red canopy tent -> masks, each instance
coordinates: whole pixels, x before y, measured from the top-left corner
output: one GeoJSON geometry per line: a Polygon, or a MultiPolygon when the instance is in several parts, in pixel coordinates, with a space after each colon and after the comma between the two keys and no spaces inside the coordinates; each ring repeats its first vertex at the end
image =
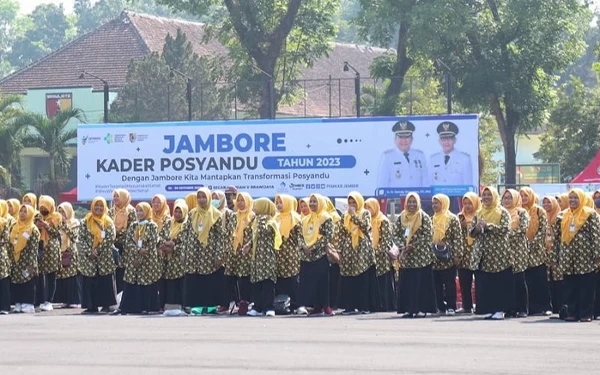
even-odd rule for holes
{"type": "Polygon", "coordinates": [[[600,148],[598,152],[592,161],[584,168],[582,172],[575,177],[571,182],[571,184],[600,184],[600,148]]]}
{"type": "Polygon", "coordinates": [[[76,187],[71,190],[67,192],[64,192],[59,195],[59,202],[62,202],[77,203],[77,189],[76,187]]]}

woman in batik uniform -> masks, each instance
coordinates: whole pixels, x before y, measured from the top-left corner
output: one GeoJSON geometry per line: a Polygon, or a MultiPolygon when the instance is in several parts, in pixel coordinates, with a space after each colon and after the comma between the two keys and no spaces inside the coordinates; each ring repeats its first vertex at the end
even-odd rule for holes
{"type": "Polygon", "coordinates": [[[306,306],[313,306],[312,316],[322,315],[333,316],[334,313],[330,306],[329,261],[326,254],[327,250],[333,238],[334,226],[332,218],[326,210],[326,198],[317,194],[312,194],[309,199],[311,213],[302,219],[303,236],[306,244],[302,247],[299,289],[299,300],[301,305],[296,312],[303,315],[308,314],[306,306]]]}
{"type": "MultiPolygon", "coordinates": [[[[115,189],[112,194],[112,206],[109,212],[109,216],[114,222],[116,233],[116,237],[114,245],[118,250],[120,255],[122,255],[124,250],[125,236],[130,227],[136,220],[135,208],[131,204],[131,197],[129,193],[126,189],[115,189]]],[[[119,257],[115,274],[116,278],[116,288],[118,294],[123,291],[123,279],[126,265],[124,264],[122,259],[119,257]]]]}
{"type": "Polygon", "coordinates": [[[39,273],[36,288],[36,304],[39,304],[42,311],[53,311],[52,303],[56,289],[56,274],[61,268],[60,241],[60,233],[59,229],[63,222],[62,216],[57,212],[54,199],[48,196],[41,195],[39,199],[39,213],[34,222],[40,232],[40,243],[38,260],[39,264],[39,273]]]}
{"type": "Polygon", "coordinates": [[[18,213],[20,206],[20,202],[16,199],[10,199],[5,202],[6,206],[0,205],[0,217],[5,218],[7,221],[8,226],[10,230],[14,224],[16,224],[18,213]]]}
{"type": "Polygon", "coordinates": [[[338,250],[340,239],[340,233],[343,223],[338,212],[330,198],[324,197],[326,201],[326,210],[332,218],[334,226],[334,232],[332,241],[326,250],[327,256],[330,264],[329,267],[330,302],[332,309],[337,309],[339,304],[341,291],[340,284],[340,275],[339,254],[338,250]]]}
{"type": "Polygon", "coordinates": [[[197,200],[196,193],[189,193],[185,198],[186,203],[190,212],[197,207],[197,200]]]}
{"type": "Polygon", "coordinates": [[[568,193],[565,193],[558,195],[556,198],[559,204],[561,212],[567,210],[569,207],[568,193]]]}
{"type": "Polygon", "coordinates": [[[290,307],[293,311],[298,307],[297,303],[298,281],[300,270],[300,260],[301,248],[304,244],[304,239],[302,233],[301,217],[295,210],[296,201],[294,197],[284,194],[280,194],[275,196],[275,204],[278,211],[275,220],[279,228],[282,239],[282,244],[277,254],[277,274],[276,293],[288,295],[290,299],[290,307]]]}
{"type": "Polygon", "coordinates": [[[418,193],[411,192],[406,197],[404,208],[394,226],[393,233],[394,241],[401,250],[399,258],[400,264],[398,296],[398,313],[404,313],[403,318],[425,317],[427,313],[437,313],[432,265],[435,259],[432,249],[432,242],[433,230],[431,218],[421,209],[421,202],[418,193]]]}
{"type": "Polygon", "coordinates": [[[143,202],[135,206],[137,222],[131,225],[127,233],[124,251],[124,259],[126,265],[124,279],[124,288],[120,306],[121,314],[125,315],[129,313],[146,315],[150,312],[159,311],[158,290],[158,282],[161,275],[157,250],[159,238],[158,226],[152,219],[152,213],[153,209],[150,204],[143,202]]]}
{"type": "Polygon", "coordinates": [[[108,312],[110,306],[116,305],[115,290],[113,278],[116,267],[113,256],[113,251],[115,235],[115,227],[108,214],[108,208],[105,198],[98,197],[93,200],[90,208],[91,212],[87,214],[80,228],[78,248],[80,271],[82,275],[82,307],[86,309],[83,313],[98,313],[98,307],[102,307],[102,312],[108,312]]]}
{"type": "MultiPolygon", "coordinates": [[[[600,264],[597,271],[596,284],[596,293],[595,302],[594,315],[594,319],[600,320],[600,264]]],[[[594,209],[596,214],[600,215],[600,190],[596,190],[592,195],[592,199],[594,203],[594,209]]]]}
{"type": "Polygon", "coordinates": [[[185,307],[201,307],[203,313],[210,307],[218,306],[221,302],[224,285],[223,274],[223,230],[221,212],[211,205],[212,194],[208,188],[202,188],[197,191],[197,207],[188,214],[188,220],[184,227],[185,248],[187,252],[186,257],[185,295],[184,300],[185,307]]]}
{"type": "Polygon", "coordinates": [[[528,212],[530,220],[526,235],[528,244],[529,256],[528,267],[525,272],[529,301],[529,314],[543,314],[547,316],[551,315],[551,305],[549,285],[548,281],[547,256],[545,238],[548,223],[545,210],[535,203],[536,196],[533,190],[528,187],[524,187],[520,191],[523,207],[528,212]]]}
{"type": "Polygon", "coordinates": [[[472,192],[467,192],[462,199],[462,209],[458,216],[460,223],[463,236],[463,255],[458,266],[458,272],[462,301],[462,306],[456,313],[465,313],[469,314],[473,312],[473,303],[472,292],[473,280],[475,276],[475,272],[470,269],[473,245],[475,241],[469,234],[469,230],[479,210],[481,204],[479,196],[472,192]]]}
{"type": "Polygon", "coordinates": [[[235,218],[236,224],[234,233],[233,248],[233,255],[230,260],[230,262],[236,273],[240,304],[239,309],[239,313],[244,316],[247,312],[248,304],[252,297],[252,287],[250,281],[250,253],[243,254],[242,249],[246,246],[250,246],[252,239],[252,224],[254,219],[253,204],[253,198],[247,193],[243,192],[238,194],[235,200],[235,218]]]}
{"type": "Polygon", "coordinates": [[[61,268],[57,274],[57,289],[55,297],[55,302],[59,302],[63,304],[63,308],[77,308],[81,303],[81,279],[78,274],[78,253],[77,246],[80,223],[74,216],[74,211],[72,206],[69,202],[65,202],[59,205],[58,210],[63,219],[60,229],[61,243],[60,241],[61,260],[65,253],[71,258],[67,265],[61,262],[61,268]]]}
{"type": "Polygon", "coordinates": [[[477,298],[476,313],[482,315],[485,319],[504,320],[506,312],[514,307],[514,279],[511,265],[512,259],[508,235],[510,231],[511,216],[508,211],[500,206],[499,194],[494,187],[485,187],[481,193],[482,207],[472,224],[470,228],[470,235],[475,238],[472,255],[471,269],[478,271],[477,298]]]}
{"type": "Polygon", "coordinates": [[[457,265],[463,257],[463,239],[459,218],[449,211],[450,205],[450,201],[449,197],[443,194],[438,194],[433,196],[432,203],[434,214],[432,219],[433,231],[433,237],[432,244],[436,245],[440,248],[446,246],[450,247],[451,259],[445,261],[436,259],[433,265],[434,282],[436,290],[437,309],[440,313],[444,313],[448,315],[454,315],[456,311],[456,285],[457,265]]]}
{"type": "Polygon", "coordinates": [[[22,204],[28,205],[33,207],[35,212],[37,213],[36,208],[37,210],[37,197],[35,194],[31,193],[28,193],[24,195],[22,199],[22,204]]]}
{"type": "Polygon", "coordinates": [[[253,240],[250,247],[245,247],[242,251],[251,253],[251,281],[253,289],[253,308],[247,314],[251,316],[258,316],[264,314],[271,317],[275,316],[273,305],[275,294],[275,286],[277,270],[276,261],[276,253],[280,248],[282,241],[277,224],[274,219],[277,210],[275,204],[267,198],[260,198],[254,202],[254,211],[256,216],[252,225],[253,233],[253,240]]]}
{"type": "Polygon", "coordinates": [[[15,302],[15,312],[22,313],[34,313],[35,287],[35,279],[38,274],[38,249],[40,237],[39,231],[34,224],[35,210],[33,206],[24,204],[20,206],[17,222],[13,227],[10,233],[9,242],[9,256],[12,260],[11,278],[11,297],[15,302]]]}
{"type": "MultiPolygon", "coordinates": [[[[171,219],[170,209],[166,197],[161,194],[153,195],[151,202],[152,210],[151,212],[152,220],[158,227],[159,239],[159,244],[163,240],[167,239],[170,231],[171,219]],[[162,237],[163,233],[167,235],[166,238],[162,237]]],[[[158,283],[159,297],[159,305],[162,312],[165,304],[164,300],[165,292],[163,288],[165,284],[162,279],[164,270],[164,263],[165,263],[162,252],[159,250],[158,255],[161,278],[158,283]]]]}
{"type": "Polygon", "coordinates": [[[558,314],[563,304],[564,277],[558,266],[556,259],[552,257],[558,255],[558,250],[554,251],[555,236],[560,235],[560,228],[562,216],[560,208],[557,199],[553,196],[545,196],[542,201],[542,205],[546,213],[548,224],[545,236],[545,248],[548,255],[547,260],[550,282],[550,288],[552,307],[552,312],[558,314]]]}
{"type": "Polygon", "coordinates": [[[568,195],[570,208],[564,212],[561,222],[560,238],[557,234],[554,246],[554,251],[559,250],[555,258],[564,275],[565,299],[567,306],[566,321],[576,321],[589,322],[593,319],[597,268],[600,261],[600,216],[596,214],[594,210],[585,205],[585,193],[580,189],[571,189],[568,195]]]}
{"type": "Polygon", "coordinates": [[[183,294],[185,269],[184,270],[186,249],[183,234],[183,229],[188,219],[188,208],[184,199],[177,199],[174,204],[173,214],[169,225],[164,225],[160,237],[159,250],[162,260],[162,285],[160,292],[162,293],[161,300],[163,304],[161,307],[165,311],[165,315],[182,315],[184,298],[183,294]]]}
{"type": "Polygon", "coordinates": [[[10,228],[7,216],[8,210],[8,205],[6,201],[0,199],[0,314],[8,314],[11,305],[10,292],[10,282],[11,262],[9,261],[8,250],[10,243],[10,228]]]}
{"type": "Polygon", "coordinates": [[[509,246],[512,253],[512,266],[515,298],[513,306],[509,313],[510,316],[517,317],[526,317],[528,314],[528,291],[524,273],[529,263],[528,248],[526,233],[529,226],[529,216],[526,210],[522,208],[522,203],[520,193],[513,189],[507,189],[502,196],[502,205],[508,211],[511,216],[511,226],[509,234],[509,246]]]}
{"type": "Polygon", "coordinates": [[[212,191],[212,205],[221,212],[223,232],[223,252],[224,274],[224,286],[222,296],[218,313],[224,313],[230,311],[231,302],[235,303],[239,302],[237,295],[237,281],[235,255],[233,249],[234,232],[236,227],[236,221],[234,211],[228,208],[228,203],[226,194],[222,191],[212,191]]]}
{"type": "Polygon", "coordinates": [[[306,198],[302,198],[298,199],[298,209],[302,219],[307,216],[309,216],[311,212],[310,207],[310,197],[304,197],[306,198]]]}

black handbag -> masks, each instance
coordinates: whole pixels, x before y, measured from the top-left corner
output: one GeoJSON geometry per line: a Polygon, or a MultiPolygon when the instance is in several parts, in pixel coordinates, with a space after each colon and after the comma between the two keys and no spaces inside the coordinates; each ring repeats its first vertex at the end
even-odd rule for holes
{"type": "Polygon", "coordinates": [[[116,265],[119,265],[120,263],[120,255],[119,250],[117,247],[113,246],[112,249],[112,253],[113,259],[116,265]]]}
{"type": "Polygon", "coordinates": [[[434,254],[438,260],[444,261],[448,261],[452,259],[451,248],[448,246],[440,246],[436,244],[433,244],[432,247],[434,254]]]}
{"type": "Polygon", "coordinates": [[[289,296],[285,294],[281,294],[276,296],[273,304],[276,315],[287,315],[291,314],[290,306],[291,300],[289,296]]]}

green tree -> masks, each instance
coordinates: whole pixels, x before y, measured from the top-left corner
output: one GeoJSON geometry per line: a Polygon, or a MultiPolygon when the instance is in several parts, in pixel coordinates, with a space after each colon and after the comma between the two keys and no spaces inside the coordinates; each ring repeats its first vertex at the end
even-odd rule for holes
{"type": "Polygon", "coordinates": [[[71,120],[75,119],[82,123],[86,121],[84,112],[78,109],[60,110],[51,120],[44,115],[33,113],[26,113],[18,117],[14,123],[17,128],[26,129],[26,134],[23,143],[29,147],[36,147],[48,154],[49,160],[49,180],[51,195],[56,196],[59,192],[70,163],[70,158],[68,152],[69,147],[68,143],[77,137],[77,129],[68,129],[68,124],[71,120]]]}
{"type": "Polygon", "coordinates": [[[22,142],[23,130],[15,121],[18,117],[22,115],[22,109],[23,97],[16,95],[4,95],[0,97],[0,165],[3,169],[3,185],[9,189],[14,185],[20,185],[19,156],[23,146],[22,142]]]}
{"type": "Polygon", "coordinates": [[[499,141],[499,136],[498,127],[495,118],[489,114],[485,114],[479,118],[479,156],[480,184],[487,186],[488,185],[496,184],[500,173],[501,161],[495,160],[494,156],[501,151],[502,145],[499,141]]]}
{"type": "Polygon", "coordinates": [[[14,24],[18,14],[19,6],[15,0],[0,0],[0,75],[3,76],[11,72],[12,68],[6,57],[10,51],[15,35],[14,24]]]}
{"type": "Polygon", "coordinates": [[[468,0],[437,0],[432,2],[419,15],[413,43],[422,46],[429,56],[439,58],[448,66],[458,84],[455,96],[465,107],[474,110],[487,109],[495,117],[504,148],[506,185],[514,186],[516,182],[516,133],[540,127],[545,122],[555,99],[555,75],[565,69],[581,55],[585,48],[583,36],[593,16],[587,5],[577,0],[509,0],[501,2],[497,0],[476,1],[468,0]]]}
{"type": "Polygon", "coordinates": [[[536,156],[546,163],[559,163],[563,182],[569,182],[589,164],[596,154],[600,146],[600,88],[586,88],[581,79],[573,77],[570,82],[562,85],[559,94],[558,105],[552,110],[546,133],[541,136],[542,144],[536,156]]]}
{"type": "Polygon", "coordinates": [[[339,0],[261,0],[252,2],[236,0],[191,0],[183,2],[172,0],[155,0],[160,4],[164,4],[177,11],[184,11],[199,17],[213,15],[213,25],[206,27],[208,38],[216,38],[229,49],[230,56],[234,64],[234,71],[248,81],[261,81],[262,85],[253,84],[239,90],[259,91],[258,113],[261,118],[270,118],[271,94],[274,104],[287,99],[286,94],[295,86],[290,84],[299,75],[301,66],[311,67],[316,59],[328,53],[331,48],[330,42],[334,39],[336,31],[333,21],[339,9],[339,0]],[[275,87],[275,81],[280,82],[280,88],[275,87]],[[257,66],[256,72],[252,71],[251,66],[257,66]]]}

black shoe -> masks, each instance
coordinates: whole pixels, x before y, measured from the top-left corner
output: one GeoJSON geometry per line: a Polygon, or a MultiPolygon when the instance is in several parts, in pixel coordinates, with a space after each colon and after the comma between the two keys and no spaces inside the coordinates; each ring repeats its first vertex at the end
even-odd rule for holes
{"type": "Polygon", "coordinates": [[[114,316],[123,314],[124,315],[121,310],[118,309],[114,311],[110,313],[109,314],[109,315],[114,316]]]}

